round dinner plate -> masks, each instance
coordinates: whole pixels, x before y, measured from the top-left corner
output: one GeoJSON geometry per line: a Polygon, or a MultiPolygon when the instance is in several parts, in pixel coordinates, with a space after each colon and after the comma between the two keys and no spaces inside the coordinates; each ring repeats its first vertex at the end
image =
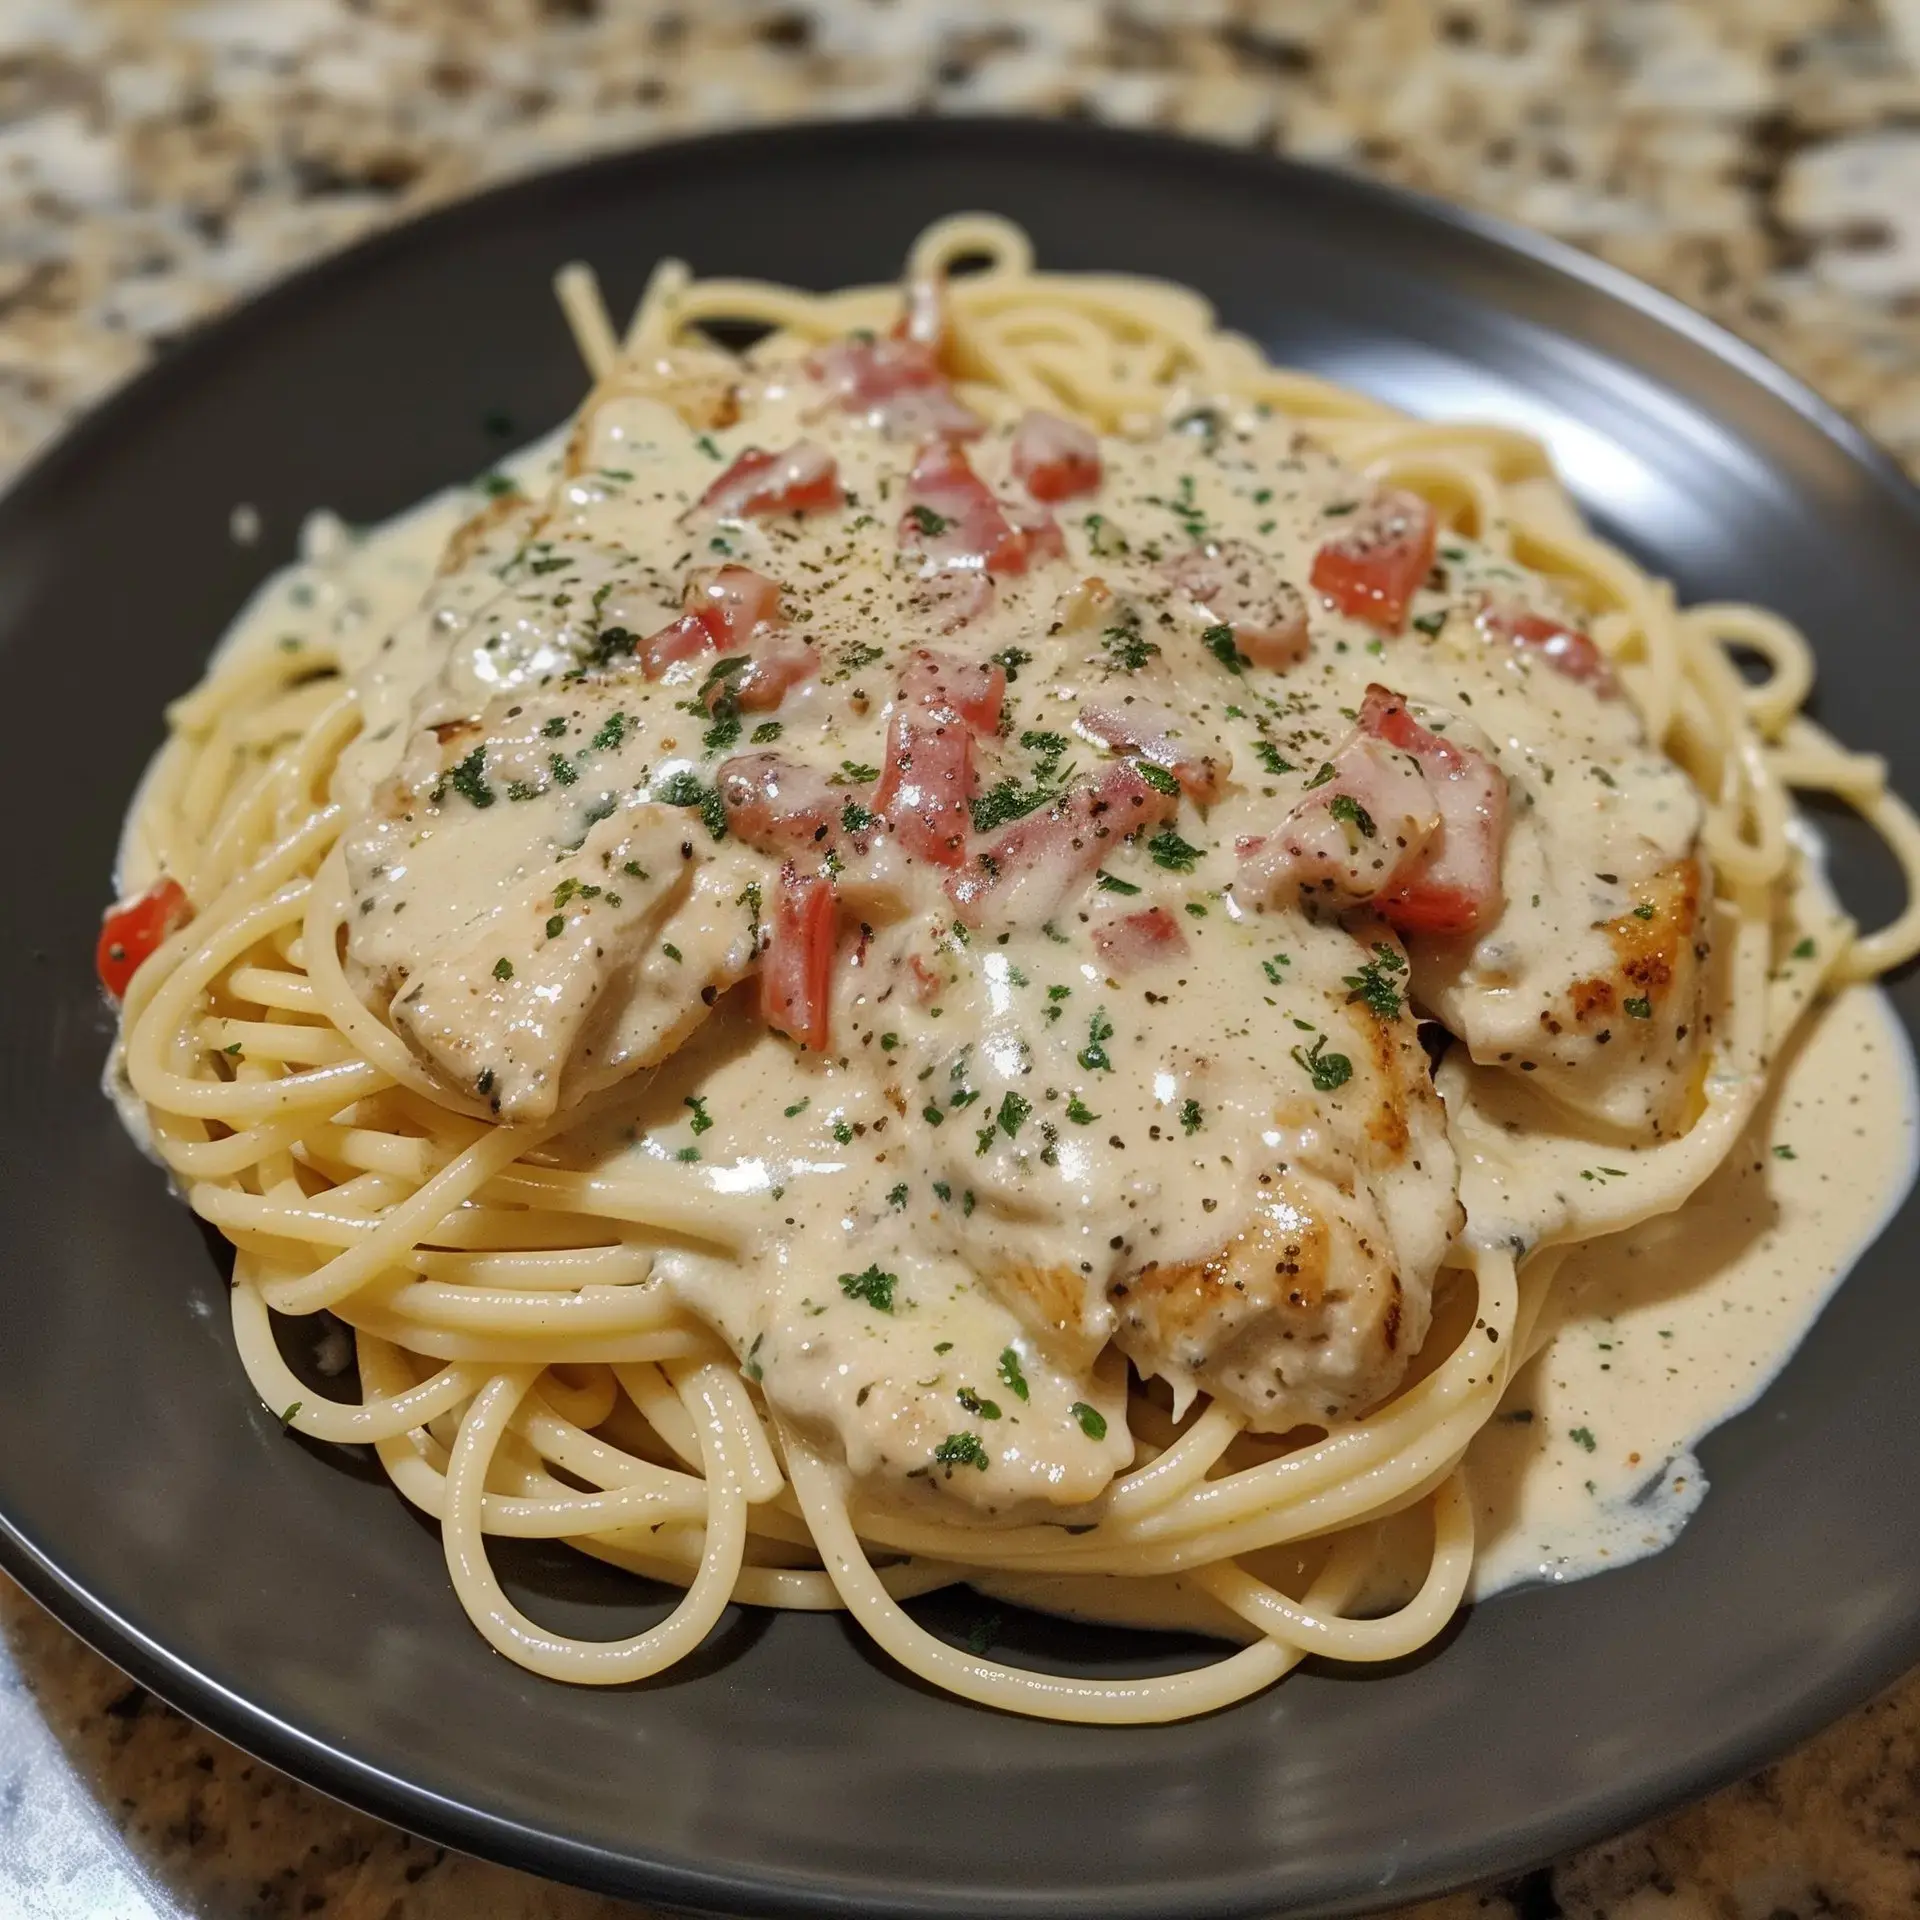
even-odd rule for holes
{"type": "MultiPolygon", "coordinates": [[[[657,148],[518,183],[356,247],[196,336],[66,438],[0,504],[0,668],[11,718],[0,758],[0,889],[14,933],[0,945],[0,1561],[79,1634],[187,1713],[316,1786],[445,1843],[573,1881],[683,1906],[760,1914],[1168,1916],[1355,1912],[1525,1867],[1754,1768],[1920,1659],[1920,1533],[1905,1505],[1920,1468],[1910,1354],[1920,1347],[1920,1214],[1909,1199],[1764,1398],[1704,1444],[1711,1495],[1670,1552],[1580,1585],[1515,1593],[1473,1609],[1425,1655],[1387,1671],[1304,1671],[1263,1696],[1195,1723],[1131,1731],[1047,1724],[982,1711],[905,1679],[838,1617],[731,1612],[702,1655],[649,1685],[599,1691],[547,1683],[494,1655],[459,1613],[435,1536],[364,1458],[295,1441],[253,1397],[230,1347],[224,1258],[122,1133],[97,1084],[111,1029],[90,962],[120,815],[161,720],[256,581],[287,561],[304,511],[324,503],[354,522],[384,517],[559,421],[584,388],[548,279],[570,257],[594,262],[618,311],[659,256],[818,288],[891,277],[918,227],[952,209],[997,208],[1025,223],[1049,267],[1135,270],[1191,283],[1271,353],[1423,414],[1486,416],[1541,432],[1595,523],[1688,598],[1741,597],[1782,609],[1814,638],[1824,718],[1920,794],[1920,499],[1864,439],[1762,358],[1660,296],[1560,247],[1355,179],[1205,146],[1062,123],[920,121],[783,128],[657,148]],[[258,511],[257,545],[229,533],[237,503],[258,511]]],[[[924,1619],[1041,1665],[1138,1672],[1206,1650],[997,1612],[963,1592],[918,1605],[924,1619]]],[[[511,1543],[499,1560],[520,1603],[568,1630],[621,1635],[663,1611],[661,1595],[547,1543],[511,1543]]],[[[1891,864],[1834,818],[1835,874],[1864,916],[1890,908],[1891,864]]],[[[1910,976],[1891,991],[1911,1031],[1920,997],[1910,976]]]]}

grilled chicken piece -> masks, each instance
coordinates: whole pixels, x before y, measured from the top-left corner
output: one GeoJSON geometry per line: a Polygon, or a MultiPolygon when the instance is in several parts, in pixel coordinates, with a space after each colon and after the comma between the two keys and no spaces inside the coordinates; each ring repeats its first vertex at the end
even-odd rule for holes
{"type": "Polygon", "coordinates": [[[1117,1342],[1143,1372],[1180,1375],[1245,1414],[1257,1430],[1275,1432],[1358,1414],[1388,1395],[1425,1337],[1430,1318],[1431,1276],[1402,1278],[1387,1229],[1364,1188],[1347,1194],[1331,1181],[1306,1172],[1276,1173],[1238,1229],[1207,1257],[1175,1262],[1148,1261],[1109,1286],[1118,1317],[1117,1342]]]}
{"type": "Polygon", "coordinates": [[[590,1091],[669,1054],[755,961],[758,931],[742,904],[744,854],[717,847],[698,812],[636,793],[633,760],[647,745],[629,731],[618,682],[489,707],[478,719],[423,729],[369,811],[343,839],[355,907],[347,953],[349,978],[387,1009],[393,1025],[447,1080],[511,1122],[537,1122],[590,1091]]]}

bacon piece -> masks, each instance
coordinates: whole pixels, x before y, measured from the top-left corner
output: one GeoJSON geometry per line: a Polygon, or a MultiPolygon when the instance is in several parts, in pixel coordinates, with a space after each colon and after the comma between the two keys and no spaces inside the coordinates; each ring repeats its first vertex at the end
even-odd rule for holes
{"type": "Polygon", "coordinates": [[[994,585],[990,576],[980,572],[938,572],[920,581],[914,590],[913,601],[917,609],[931,616],[942,634],[949,634],[989,611],[994,602],[994,585]]]}
{"type": "Polygon", "coordinates": [[[892,824],[899,842],[910,855],[956,869],[964,863],[970,822],[969,803],[978,789],[973,754],[974,736],[991,734],[998,727],[1005,693],[1005,671],[998,664],[964,662],[923,648],[910,655],[902,674],[899,699],[889,725],[885,761],[873,804],[892,824]]]}
{"type": "Polygon", "coordinates": [[[1096,947],[1114,970],[1127,972],[1185,956],[1190,951],[1184,931],[1168,910],[1158,906],[1092,925],[1090,935],[1096,947]]]}
{"type": "Polygon", "coordinates": [[[1440,830],[1411,865],[1403,868],[1375,902],[1382,916],[1404,932],[1456,936],[1476,931],[1498,912],[1501,902],[1501,869],[1506,827],[1507,789],[1505,777],[1485,754],[1434,733],[1414,719],[1401,696],[1376,683],[1368,686],[1359,719],[1364,732],[1417,759],[1439,812],[1440,830]]]}
{"type": "Polygon", "coordinates": [[[694,575],[688,582],[683,599],[684,614],[642,642],[638,652],[645,675],[658,680],[672,665],[693,658],[711,646],[724,651],[742,651],[762,627],[780,624],[780,586],[750,568],[728,566],[694,575]]]}
{"type": "Polygon", "coordinates": [[[964,863],[970,820],[969,804],[978,786],[973,757],[974,736],[964,722],[950,714],[909,710],[904,704],[890,719],[882,776],[875,790],[875,808],[888,819],[901,846],[913,857],[956,869],[964,863]]]}
{"type": "Polygon", "coordinates": [[[837,903],[831,882],[822,873],[802,874],[791,861],[782,866],[760,978],[760,1011],[765,1022],[810,1050],[825,1051],[828,1039],[831,968],[837,931],[837,903]]]}
{"type": "Polygon", "coordinates": [[[1423,498],[1402,488],[1383,489],[1357,510],[1338,537],[1323,544],[1315,555],[1310,574],[1312,586],[1343,612],[1390,634],[1402,628],[1412,596],[1425,580],[1433,563],[1437,524],[1433,509],[1423,498]]]}
{"type": "Polygon", "coordinates": [[[744,667],[722,680],[714,680],[704,695],[710,712],[728,698],[740,711],[753,712],[771,711],[779,706],[787,691],[818,674],[821,658],[812,645],[792,634],[776,632],[750,654],[744,667]]]}
{"type": "Polygon", "coordinates": [[[969,662],[923,648],[912,652],[901,674],[900,703],[932,713],[952,715],[981,735],[993,734],[999,728],[1006,685],[1005,668],[994,662],[969,662]]]}
{"type": "Polygon", "coordinates": [[[972,438],[985,431],[985,422],[953,394],[935,348],[920,340],[893,338],[867,340],[852,337],[819,348],[805,361],[806,370],[821,383],[843,411],[862,417],[891,440],[931,437],[972,438]]]}
{"type": "Polygon", "coordinates": [[[1088,428],[1039,409],[1028,409],[1017,424],[1011,446],[1012,471],[1036,501],[1055,502],[1097,490],[1103,478],[1102,455],[1097,437],[1088,428]]]}
{"type": "Polygon", "coordinates": [[[978,919],[989,907],[999,919],[1035,924],[1048,918],[1080,891],[1093,871],[1132,833],[1165,823],[1177,810],[1178,798],[1155,789],[1131,762],[1119,762],[1105,769],[1097,781],[1071,789],[1045,809],[1012,824],[946,885],[949,896],[967,919],[978,919]]]}
{"type": "Polygon", "coordinates": [[[1239,844],[1245,879],[1262,892],[1286,884],[1320,890],[1344,905],[1375,898],[1415,863],[1440,827],[1440,810],[1417,761],[1364,733],[1355,733],[1336,753],[1324,778],[1297,803],[1273,834],[1239,844]]]}
{"type": "Polygon", "coordinates": [[[716,769],[715,782],[731,833],[762,852],[780,855],[829,846],[841,827],[847,797],[816,770],[770,751],[731,758],[716,769]]]}
{"type": "Polygon", "coordinates": [[[976,474],[961,447],[948,440],[934,440],[921,445],[909,478],[908,505],[899,522],[898,537],[902,549],[923,553],[929,570],[1018,574],[1026,571],[1034,559],[1064,551],[1058,527],[1046,516],[1017,525],[988,486],[976,474]]]}
{"type": "Polygon", "coordinates": [[[104,916],[96,950],[97,974],[105,991],[117,1001],[123,999],[135,972],[168,937],[192,918],[192,906],[182,886],[170,876],[161,878],[135,898],[115,904],[104,916]]]}
{"type": "Polygon", "coordinates": [[[810,441],[803,440],[782,452],[776,453],[749,447],[712,484],[698,502],[696,510],[719,518],[738,519],[787,512],[803,512],[840,507],[843,497],[833,456],[810,441]]]}
{"type": "Polygon", "coordinates": [[[1223,749],[1219,757],[1192,752],[1176,739],[1181,717],[1154,702],[1132,697],[1122,708],[1086,707],[1079,713],[1078,730],[1097,743],[1119,751],[1130,752],[1171,774],[1186,794],[1201,805],[1217,800],[1224,780],[1231,770],[1231,756],[1223,749]]]}
{"type": "Polygon", "coordinates": [[[1486,638],[1538,656],[1568,679],[1591,687],[1604,698],[1618,693],[1618,683],[1605,656],[1586,633],[1555,618],[1534,612],[1512,601],[1484,600],[1475,621],[1486,638]]]}
{"type": "Polygon", "coordinates": [[[715,646],[714,635],[707,622],[698,614],[689,612],[682,615],[640,643],[639,656],[644,674],[648,679],[659,679],[674,665],[697,656],[715,646]]]}
{"type": "Polygon", "coordinates": [[[1230,627],[1237,650],[1253,663],[1279,672],[1299,662],[1309,645],[1307,610],[1301,595],[1258,549],[1245,542],[1229,540],[1189,550],[1163,563],[1161,571],[1185,594],[1208,621],[1230,627]]]}

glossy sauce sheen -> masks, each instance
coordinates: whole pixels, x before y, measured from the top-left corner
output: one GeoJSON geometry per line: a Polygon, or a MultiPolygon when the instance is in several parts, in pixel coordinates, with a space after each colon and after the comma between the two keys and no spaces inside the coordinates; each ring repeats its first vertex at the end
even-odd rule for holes
{"type": "MultiPolygon", "coordinates": [[[[615,1175],[629,1157],[711,1194],[747,1236],[739,1258],[670,1250],[656,1272],[726,1339],[781,1412],[829,1439],[876,1494],[1012,1519],[1093,1500],[1130,1460],[1123,1351],[1175,1393],[1223,1392],[1268,1431],[1339,1422],[1389,1393],[1424,1333],[1436,1267],[1459,1226],[1458,1169],[1411,1013],[1417,999],[1486,1067],[1645,1142],[1666,1134],[1698,1056],[1691,958],[1704,940],[1693,793],[1619,699],[1527,655],[1475,615],[1510,596],[1555,616],[1551,594],[1497,554],[1443,533],[1435,571],[1390,635],[1306,592],[1307,641],[1283,667],[1218,643],[1218,587],[1181,570],[1183,555],[1249,552],[1292,587],[1370,492],[1281,419],[1213,414],[1103,448],[1098,491],[1040,506],[1012,477],[1015,419],[995,419],[967,454],[1014,516],[1058,526],[1057,549],[992,579],[941,563],[940,530],[899,533],[917,452],[783,368],[748,385],[736,423],[704,421],[679,368],[653,390],[602,399],[566,454],[540,449],[433,568],[475,498],[453,495],[266,589],[228,644],[340,644],[366,713],[336,786],[349,811],[349,976],[451,1083],[512,1119],[541,1120],[600,1088],[628,1083],[582,1130],[615,1175]],[[1501,906],[1474,935],[1402,939],[1385,920],[1261,881],[1257,857],[1345,748],[1373,683],[1404,697],[1423,724],[1496,766],[1507,795],[1501,906]],[[718,770],[758,752],[831,786],[837,929],[826,1048],[804,1051],[761,1019],[754,992],[788,855],[719,834],[718,770]],[[1004,718],[979,740],[963,860],[983,899],[876,827],[890,729],[916,649],[1006,672],[1004,718]],[[780,585],[781,618],[744,652],[804,641],[818,662],[771,707],[714,716],[711,649],[648,679],[635,646],[678,620],[703,571],[736,563],[780,585]],[[1115,831],[1072,885],[1019,893],[977,856],[1111,772],[1168,714],[1182,790],[1139,832],[1115,831]],[[831,454],[845,504],[808,513],[721,519],[697,503],[743,451],[809,443],[831,454]],[[1317,1286],[1237,1319],[1235,1260],[1306,1245],[1317,1286]],[[1621,942],[1647,907],[1678,961],[1649,988],[1621,942]]],[[[1476,1448],[1475,1477],[1495,1533],[1485,1578],[1564,1577],[1624,1557],[1615,1512],[1641,1462],[1671,1457],[1769,1377],[1842,1267],[1834,1218],[1877,1219],[1888,1194],[1860,1162],[1773,1310],[1716,1322],[1681,1409],[1651,1376],[1561,1385],[1599,1401],[1621,1468],[1596,1497],[1511,1421],[1476,1448]]],[[[1628,1251],[1606,1243],[1575,1256],[1591,1299],[1628,1251]]],[[[1889,1047],[1860,1066],[1911,1126],[1889,1047]]],[[[1710,1283],[1743,1296],[1766,1256],[1746,1250],[1710,1283]]]]}

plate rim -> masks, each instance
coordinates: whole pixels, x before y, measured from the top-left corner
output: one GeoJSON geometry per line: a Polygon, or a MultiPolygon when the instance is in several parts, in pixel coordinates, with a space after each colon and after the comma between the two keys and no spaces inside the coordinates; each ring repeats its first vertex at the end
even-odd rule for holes
{"type": "MultiPolygon", "coordinates": [[[[329,283],[378,269],[382,257],[406,251],[423,231],[489,221],[497,208],[637,168],[667,176],[636,187],[671,192],[672,168],[711,155],[773,163],[785,149],[898,142],[961,149],[1001,135],[1071,148],[1125,149],[1180,169],[1201,165],[1257,180],[1267,190],[1292,178],[1466,236],[1586,290],[1690,344],[1797,415],[1920,534],[1920,483],[1864,428],[1752,343],[1672,295],[1561,239],[1418,189],[1288,155],[1179,133],[1027,114],[890,115],[842,119],[811,116],[624,145],[514,175],[403,218],[299,265],[163,343],[145,366],[85,408],[0,486],[0,541],[47,489],[178,383],[202,377],[228,342],[264,327],[329,283]]],[[[982,1920],[989,1915],[1205,1920],[1275,1911],[1257,1873],[1174,1889],[1163,1883],[1084,1900],[998,1889],[985,1901],[958,1888],[900,1893],[811,1874],[694,1865],[690,1860],[620,1852],[440,1794],[309,1732],[203,1672],[64,1571],[57,1558],[0,1509],[0,1567],[69,1632],[192,1721],[313,1790],[412,1833],[498,1863],[603,1893],[712,1913],[839,1914],[918,1920],[982,1920]]],[[[1522,1855],[1456,1843],[1415,1875],[1287,1913],[1357,1915],[1514,1875],[1694,1802],[1763,1766],[1862,1705],[1920,1661],[1920,1612],[1905,1626],[1715,1749],[1711,1759],[1677,1764],[1563,1814],[1527,1823],[1522,1855]]]]}

